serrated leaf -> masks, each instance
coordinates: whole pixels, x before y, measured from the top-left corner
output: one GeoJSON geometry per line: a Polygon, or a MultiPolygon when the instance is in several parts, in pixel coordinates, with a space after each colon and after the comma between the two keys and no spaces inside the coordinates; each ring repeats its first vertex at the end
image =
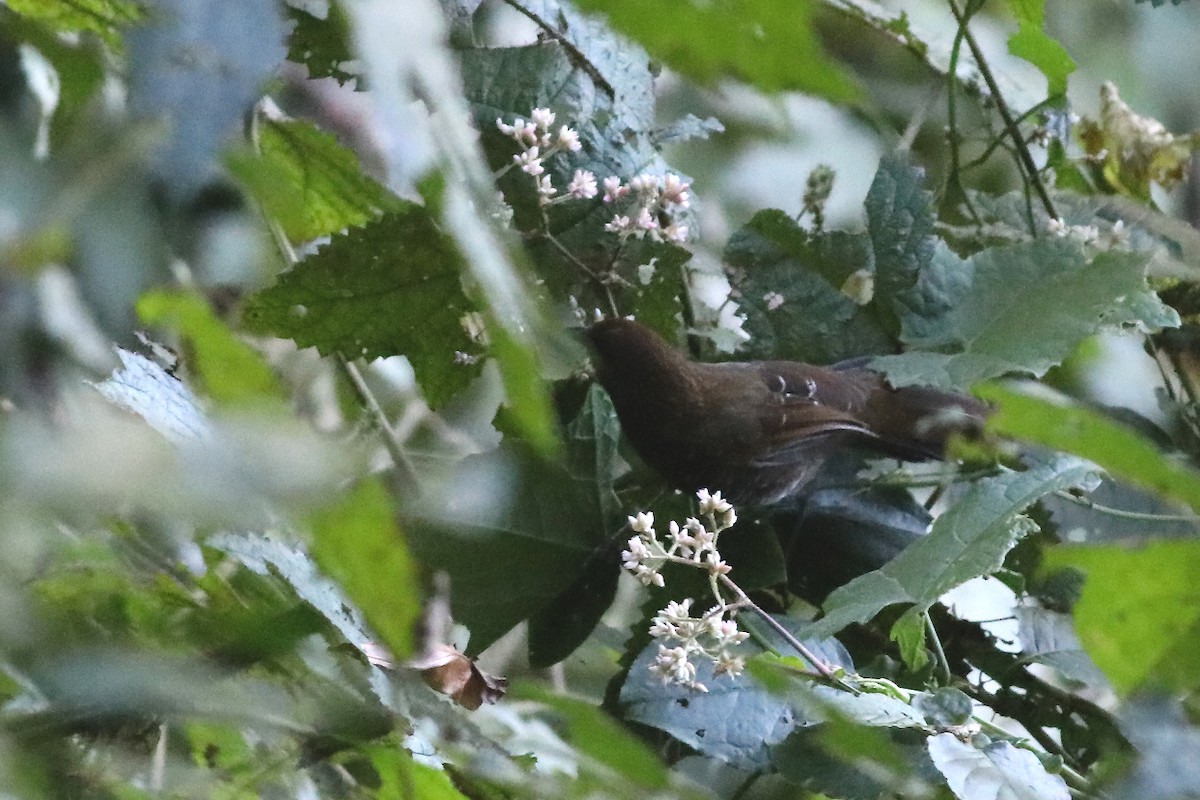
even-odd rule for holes
{"type": "Polygon", "coordinates": [[[300,243],[362,225],[385,211],[397,208],[401,201],[364,173],[356,155],[330,135],[304,120],[267,120],[258,125],[258,158],[247,156],[230,158],[229,165],[235,175],[251,192],[268,216],[279,221],[290,240],[300,243]]]}
{"type": "Polygon", "coordinates": [[[913,606],[905,614],[910,619],[922,613],[947,591],[973,578],[989,574],[1001,567],[1005,555],[1018,540],[1035,526],[1020,513],[1044,494],[1089,482],[1094,469],[1086,463],[1067,456],[1053,456],[1022,472],[1008,473],[977,481],[951,508],[938,517],[928,535],[917,540],[884,567],[859,577],[833,592],[824,604],[825,616],[804,630],[805,637],[830,636],[851,623],[865,623],[883,608],[900,603],[913,606]]]}
{"type": "Polygon", "coordinates": [[[763,210],[730,238],[722,258],[733,270],[740,306],[748,318],[744,327],[753,336],[743,356],[754,358],[781,358],[827,363],[861,355],[894,352],[895,344],[868,309],[860,306],[840,290],[851,274],[860,271],[871,275],[873,259],[869,241],[863,236],[836,232],[817,235],[809,234],[781,210],[763,210]]]}
{"type": "Polygon", "coordinates": [[[354,58],[349,46],[350,38],[349,23],[339,0],[327,0],[325,17],[319,18],[307,8],[300,8],[297,3],[288,3],[286,7],[287,18],[295,24],[288,38],[287,60],[304,65],[308,71],[308,77],[313,79],[331,77],[343,84],[356,79],[358,75],[347,70],[354,58]]]}
{"type": "Polygon", "coordinates": [[[930,738],[927,743],[930,757],[959,800],[1070,800],[1070,791],[1061,776],[1048,774],[1034,753],[1020,749],[1005,741],[994,742],[978,748],[962,741],[951,733],[943,733],[930,738]]]}
{"type": "Polygon", "coordinates": [[[283,396],[272,372],[259,354],[236,336],[214,312],[206,300],[197,293],[178,290],[156,290],[142,295],[137,302],[137,313],[144,324],[170,327],[178,331],[190,345],[189,362],[195,376],[209,397],[218,403],[230,406],[264,405],[281,400],[283,396]]]}
{"type": "Polygon", "coordinates": [[[404,524],[412,551],[428,568],[445,570],[450,576],[453,617],[471,629],[470,654],[478,653],[518,623],[547,608],[580,574],[593,551],[607,540],[593,482],[575,476],[561,466],[543,460],[516,446],[505,446],[491,452],[468,457],[461,462],[450,479],[423,499],[419,510],[404,524]]]}
{"type": "Polygon", "coordinates": [[[436,226],[422,207],[408,202],[395,211],[335,238],[248,301],[243,318],[249,330],[291,338],[301,347],[315,347],[324,355],[337,353],[351,359],[406,355],[412,364],[428,402],[435,407],[446,401],[479,373],[480,365],[457,363],[455,352],[475,352],[478,348],[463,328],[462,317],[473,308],[461,289],[462,259],[453,243],[436,226]]]}
{"type": "Polygon", "coordinates": [[[1131,429],[1088,409],[1054,402],[996,384],[979,387],[978,395],[997,406],[987,423],[990,430],[1002,435],[1040,444],[1053,449],[1070,452],[1094,462],[1110,474],[1189,504],[1192,508],[1200,510],[1200,473],[1163,453],[1154,444],[1131,429]]]}
{"type": "Polygon", "coordinates": [[[1145,255],[1110,250],[1090,256],[1080,245],[1064,239],[1052,238],[985,250],[963,261],[942,245],[906,299],[907,310],[902,314],[902,339],[917,352],[875,358],[871,365],[886,372],[893,386],[924,384],[945,387],[967,387],[978,381],[1014,371],[1040,376],[1067,357],[1081,340],[1100,331],[1130,328],[1153,330],[1178,325],[1178,315],[1147,288],[1144,276],[1145,255]]]}
{"type": "Polygon", "coordinates": [[[1074,607],[1075,628],[1088,653],[1120,694],[1127,694],[1144,683],[1178,685],[1183,691],[1196,688],[1195,671],[1185,676],[1170,669],[1180,655],[1200,652],[1200,590],[1194,578],[1200,568],[1200,540],[1154,541],[1134,550],[1119,546],[1060,546],[1046,551],[1044,567],[1048,572],[1068,566],[1082,570],[1087,576],[1080,599],[1074,607]]]}
{"type": "Polygon", "coordinates": [[[363,612],[366,618],[395,658],[402,660],[411,656],[414,626],[421,610],[416,571],[410,560],[404,538],[395,521],[395,510],[385,490],[377,480],[366,480],[342,498],[310,517],[314,559],[324,572],[336,580],[363,612]]]}
{"type": "Polygon", "coordinates": [[[155,362],[139,354],[119,348],[117,352],[123,366],[103,381],[95,384],[96,389],[112,403],[139,416],[153,429],[170,441],[177,443],[207,437],[211,432],[211,426],[197,397],[187,385],[155,362]]]}
{"type": "Polygon", "coordinates": [[[585,10],[603,12],[614,28],[640,42],[654,57],[699,82],[711,84],[723,77],[735,77],[765,91],[799,90],[837,101],[851,101],[859,95],[854,82],[840,69],[829,62],[818,42],[812,21],[814,2],[786,0],[743,0],[734,4],[678,4],[647,2],[643,0],[585,0],[578,5],[585,10]],[[659,24],[669,17],[670,25],[659,24]]]}
{"type": "Polygon", "coordinates": [[[893,152],[882,159],[866,198],[867,228],[874,254],[875,274],[875,304],[889,330],[894,333],[901,328],[908,304],[907,297],[934,256],[936,240],[933,234],[934,214],[932,193],[926,189],[924,170],[911,164],[908,155],[902,152],[893,152]]]}

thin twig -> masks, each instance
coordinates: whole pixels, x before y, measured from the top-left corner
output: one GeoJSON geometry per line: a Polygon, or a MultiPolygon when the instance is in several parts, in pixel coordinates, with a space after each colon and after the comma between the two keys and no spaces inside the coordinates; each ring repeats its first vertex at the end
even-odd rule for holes
{"type": "Polygon", "coordinates": [[[842,690],[857,694],[862,693],[838,676],[834,669],[817,656],[790,631],[754,602],[749,597],[740,587],[726,575],[720,575],[719,579],[722,585],[734,594],[739,604],[752,610],[782,638],[824,678],[842,690]]]}
{"type": "Polygon", "coordinates": [[[949,686],[953,679],[948,659],[939,635],[929,614],[926,610],[922,613],[928,638],[932,645],[937,663],[940,681],[942,686],[949,686]]]}
{"type": "Polygon", "coordinates": [[[1058,490],[1053,493],[1060,498],[1097,512],[1120,518],[1162,522],[1182,522],[1200,525],[1200,516],[1176,514],[1161,514],[1149,512],[1136,512],[1115,508],[1098,503],[1087,497],[1076,496],[1065,490],[1058,490]]]}
{"type": "MultiPolygon", "coordinates": [[[[356,394],[379,430],[399,476],[405,487],[415,492],[419,487],[414,469],[404,450],[401,442],[381,406],[356,366],[339,352],[336,358],[338,366],[351,383],[356,394]]],[[[289,267],[295,267],[299,258],[280,222],[260,207],[260,211],[266,221],[278,250],[289,267]]],[[[260,111],[256,109],[252,117],[250,128],[251,142],[255,149],[259,150],[258,124],[260,111]]]]}
{"type": "Polygon", "coordinates": [[[1017,151],[1018,158],[1030,180],[1047,214],[1053,219],[1058,219],[1059,216],[1040,177],[1039,172],[1017,124],[1003,97],[997,82],[975,38],[969,29],[966,18],[955,0],[946,0],[957,22],[979,70],[992,95],[993,100],[1017,151]]]}
{"type": "Polygon", "coordinates": [[[543,232],[538,235],[553,246],[562,256],[579,269],[599,286],[604,293],[614,316],[621,316],[610,286],[601,276],[589,267],[553,236],[548,232],[543,232]]]}
{"type": "Polygon", "coordinates": [[[549,22],[514,0],[501,0],[506,4],[535,23],[551,38],[557,42],[568,51],[572,61],[580,68],[584,70],[596,85],[604,90],[610,97],[615,99],[616,93],[613,87],[602,75],[599,70],[586,55],[549,22]]]}

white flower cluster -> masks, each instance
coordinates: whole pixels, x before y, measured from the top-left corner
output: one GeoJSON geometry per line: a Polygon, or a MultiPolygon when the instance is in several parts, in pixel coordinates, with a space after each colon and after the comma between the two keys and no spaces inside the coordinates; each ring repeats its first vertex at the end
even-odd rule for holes
{"type": "Polygon", "coordinates": [[[1069,225],[1060,218],[1051,218],[1047,224],[1047,231],[1052,235],[1059,238],[1071,238],[1083,244],[1095,246],[1104,249],[1109,249],[1126,246],[1129,242],[1129,234],[1125,229],[1123,220],[1118,220],[1112,224],[1110,230],[1102,232],[1096,225],[1069,225]]]}
{"type": "Polygon", "coordinates": [[[560,126],[556,134],[552,130],[556,116],[549,108],[534,108],[528,121],[518,117],[511,126],[498,117],[496,121],[497,128],[524,148],[521,152],[513,156],[513,163],[535,179],[539,201],[543,205],[567,199],[591,199],[599,193],[595,174],[586,170],[576,170],[563,196],[555,198],[558,192],[544,166],[544,160],[561,151],[579,152],[582,148],[578,133],[567,125],[560,126]]]}
{"type": "Polygon", "coordinates": [[[603,199],[607,204],[628,198],[634,201],[627,214],[614,214],[613,218],[605,227],[606,231],[617,233],[622,239],[648,237],[654,241],[685,242],[689,234],[688,226],[675,221],[674,215],[690,206],[690,186],[677,175],[669,173],[662,176],[644,174],[633,178],[626,184],[614,175],[603,180],[604,195],[603,199]]]}
{"type": "MultiPolygon", "coordinates": [[[[628,199],[632,201],[625,215],[616,214],[605,227],[605,231],[617,233],[621,239],[648,237],[654,241],[685,242],[689,233],[688,226],[674,220],[675,213],[690,207],[689,185],[677,175],[669,173],[662,176],[640,175],[624,184],[617,175],[603,179],[604,203],[628,199]]],[[[553,184],[551,175],[547,174],[544,163],[547,158],[561,151],[578,152],[583,148],[577,131],[565,125],[553,132],[556,115],[549,108],[534,108],[528,121],[518,117],[511,125],[497,117],[497,128],[524,148],[513,156],[513,165],[534,178],[540,205],[544,206],[573,199],[591,199],[600,194],[596,175],[589,170],[576,169],[562,196],[553,184]]]]}
{"type": "Polygon", "coordinates": [[[706,570],[710,577],[710,586],[717,603],[700,617],[690,616],[692,599],[671,603],[653,618],[650,634],[657,639],[664,640],[650,669],[666,683],[677,683],[701,691],[707,690],[696,678],[695,656],[713,661],[716,674],[738,675],[744,670],[744,659],[731,655],[730,648],[746,639],[748,634],[739,630],[732,616],[737,607],[726,604],[718,589],[717,578],[728,573],[730,568],[721,558],[717,546],[719,534],[736,523],[737,517],[732,505],[719,494],[703,489],[697,493],[700,514],[708,524],[697,518],[689,518],[682,527],[671,521],[666,545],[657,538],[652,512],[642,512],[628,518],[630,527],[635,533],[622,555],[623,565],[645,585],[664,586],[661,568],[668,563],[679,563],[706,570]]]}

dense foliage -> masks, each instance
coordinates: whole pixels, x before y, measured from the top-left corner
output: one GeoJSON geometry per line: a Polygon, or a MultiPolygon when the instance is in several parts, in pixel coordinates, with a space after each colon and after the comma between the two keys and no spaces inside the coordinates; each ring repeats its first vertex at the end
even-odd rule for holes
{"type": "MultiPolygon", "coordinates": [[[[921,20],[868,0],[577,0],[10,0],[0,11],[0,413],[0,787],[10,797],[739,797],[1169,800],[1200,796],[1200,434],[1195,325],[1200,236],[1186,220],[1199,139],[1137,112],[1105,81],[1095,113],[1074,113],[1068,95],[1078,67],[1036,1],[919,3],[921,20]],[[921,384],[974,392],[995,407],[984,441],[960,442],[951,463],[911,465],[849,456],[788,509],[731,509],[714,494],[674,494],[628,450],[608,396],[589,379],[580,331],[598,314],[634,316],[700,359],[865,360],[897,386],[921,384]],[[719,174],[737,174],[734,149],[769,145],[771,112],[804,95],[870,129],[872,175],[856,222],[831,211],[840,176],[819,165],[802,186],[778,185],[778,209],[741,206],[719,174]],[[1106,382],[1153,398],[1148,407],[1117,403],[1106,382]],[[1113,342],[1136,343],[1113,365],[1113,342]]],[[[1129,9],[1138,18],[1188,14],[1179,2],[1129,9]]]]}

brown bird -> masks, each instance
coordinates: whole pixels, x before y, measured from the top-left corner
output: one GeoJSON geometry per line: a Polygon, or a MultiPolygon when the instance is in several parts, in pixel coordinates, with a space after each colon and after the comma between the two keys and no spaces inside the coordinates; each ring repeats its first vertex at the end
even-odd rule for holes
{"type": "Polygon", "coordinates": [[[979,432],[988,408],[975,398],[929,387],[890,388],[882,375],[855,361],[824,367],[789,361],[757,361],[738,363],[695,363],[641,323],[614,318],[594,324],[586,333],[594,351],[597,378],[611,397],[625,435],[639,456],[676,489],[721,491],[733,502],[768,506],[799,495],[829,457],[844,448],[857,447],[908,460],[944,458],[948,438],[955,432],[979,432]]]}

